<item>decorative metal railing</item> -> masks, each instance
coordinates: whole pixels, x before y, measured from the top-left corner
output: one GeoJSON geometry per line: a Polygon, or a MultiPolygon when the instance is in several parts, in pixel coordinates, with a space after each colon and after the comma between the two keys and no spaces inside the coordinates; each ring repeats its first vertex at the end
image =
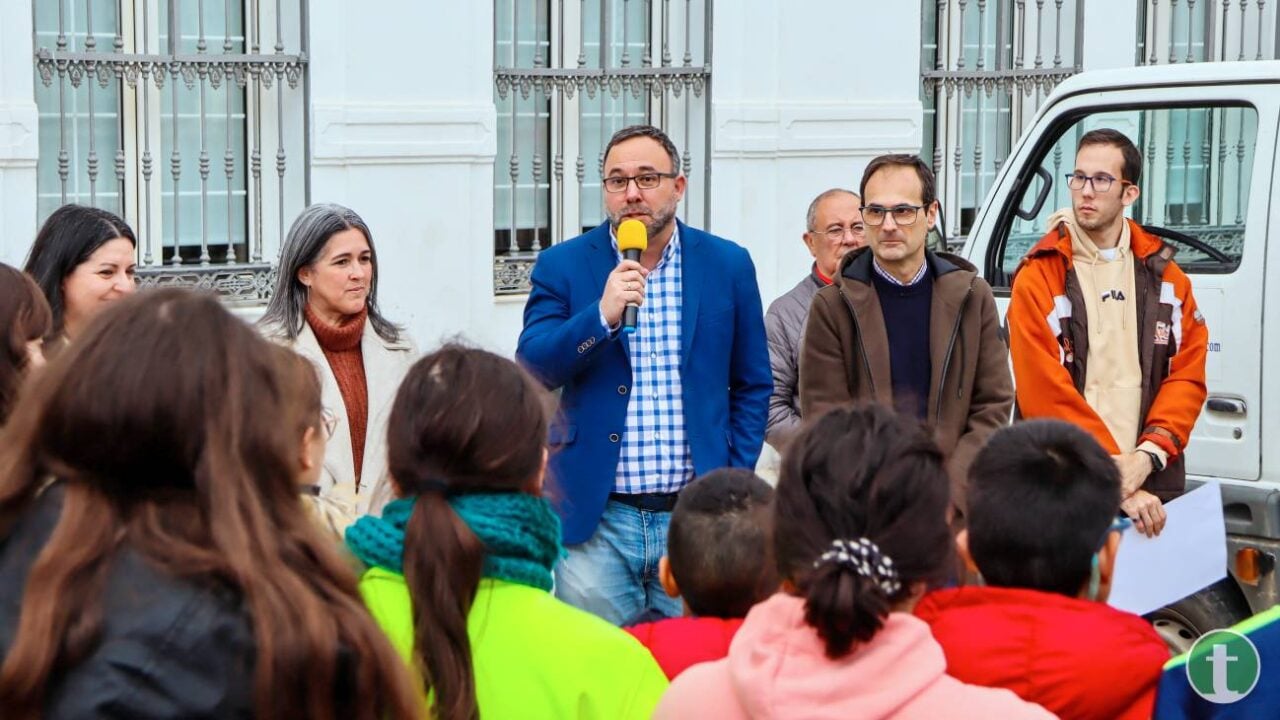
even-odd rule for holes
{"type": "Polygon", "coordinates": [[[1136,64],[1145,65],[1224,61],[1237,61],[1278,59],[1277,50],[1280,46],[1280,23],[1277,19],[1277,3],[1262,0],[1138,0],[1139,15],[1136,64]]]}
{"type": "Polygon", "coordinates": [[[925,106],[923,156],[934,165],[948,240],[962,242],[981,203],[1022,130],[1054,86],[1082,69],[1083,47],[1082,25],[1085,0],[923,0],[924,21],[922,55],[922,98],[925,106]]]}
{"type": "Polygon", "coordinates": [[[144,285],[188,284],[220,291],[232,302],[257,303],[268,297],[274,256],[288,219],[306,203],[306,1],[294,0],[287,8],[281,0],[119,0],[35,0],[37,96],[42,138],[38,172],[39,211],[42,218],[65,201],[87,203],[120,212],[139,234],[139,277],[144,285]]]}
{"type": "Polygon", "coordinates": [[[629,124],[648,123],[662,127],[679,147],[682,171],[693,179],[681,208],[682,217],[705,216],[709,149],[711,0],[497,0],[495,7],[495,102],[498,108],[498,155],[495,167],[494,254],[494,290],[499,296],[529,292],[528,277],[538,252],[604,220],[600,180],[604,147],[611,133],[629,124]]]}

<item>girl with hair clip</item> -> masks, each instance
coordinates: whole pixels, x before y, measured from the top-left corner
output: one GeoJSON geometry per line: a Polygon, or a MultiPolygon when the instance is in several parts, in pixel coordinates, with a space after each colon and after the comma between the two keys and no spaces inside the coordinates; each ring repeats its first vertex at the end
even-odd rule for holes
{"type": "Polygon", "coordinates": [[[7,265],[0,264],[0,329],[0,388],[0,428],[4,424],[13,407],[21,383],[31,370],[44,365],[43,339],[52,326],[52,316],[47,302],[39,288],[29,276],[7,265]]]}
{"type": "Polygon", "coordinates": [[[369,567],[360,584],[368,606],[408,662],[419,671],[437,719],[512,718],[648,718],[668,682],[647,649],[625,631],[556,599],[551,593],[553,567],[563,554],[558,517],[543,495],[551,396],[515,363],[488,352],[449,345],[415,363],[404,381],[391,410],[387,454],[392,482],[401,497],[387,505],[380,517],[364,516],[347,530],[347,545],[369,567]]]}
{"type": "Polygon", "coordinates": [[[910,613],[928,585],[943,578],[952,566],[948,524],[949,484],[940,450],[916,422],[879,405],[836,409],[804,428],[789,447],[775,494],[774,548],[784,590],[750,610],[725,659],[692,667],[676,679],[655,712],[654,718],[778,718],[782,717],[883,719],[1049,718],[1053,715],[1007,691],[966,685],[946,675],[946,658],[925,624],[910,613]]]}
{"type": "Polygon", "coordinates": [[[111,304],[134,293],[136,289],[135,273],[137,240],[133,230],[122,218],[107,210],[68,203],[51,213],[39,231],[23,269],[32,276],[44,294],[52,311],[52,324],[46,336],[45,353],[51,356],[57,353],[65,343],[78,337],[91,319],[111,304]]]}
{"type": "Polygon", "coordinates": [[[6,720],[224,718],[409,720],[420,715],[422,698],[387,640],[361,605],[355,577],[337,548],[315,525],[298,502],[299,437],[289,419],[296,396],[281,388],[283,350],[263,340],[210,296],[163,289],[113,306],[38,377],[0,435],[0,711],[6,720]]]}

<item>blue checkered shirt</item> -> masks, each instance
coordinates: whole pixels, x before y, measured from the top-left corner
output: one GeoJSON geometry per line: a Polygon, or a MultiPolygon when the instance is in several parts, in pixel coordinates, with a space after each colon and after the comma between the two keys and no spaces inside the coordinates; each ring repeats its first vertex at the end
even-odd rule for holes
{"type": "MultiPolygon", "coordinates": [[[[679,233],[676,229],[657,264],[646,278],[644,305],[639,308],[636,329],[628,338],[632,380],[616,475],[614,491],[627,494],[676,492],[692,479],[694,472],[690,446],[686,435],[680,369],[682,305],[682,255],[679,233]]],[[[612,243],[619,262],[623,259],[613,235],[612,243]]]]}

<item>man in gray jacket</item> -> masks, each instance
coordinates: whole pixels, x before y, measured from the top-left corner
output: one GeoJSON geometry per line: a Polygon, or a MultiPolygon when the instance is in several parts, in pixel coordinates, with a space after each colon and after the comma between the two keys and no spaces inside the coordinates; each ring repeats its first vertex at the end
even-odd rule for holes
{"type": "Polygon", "coordinates": [[[766,440],[775,450],[781,451],[800,426],[798,372],[803,333],[812,299],[820,288],[831,284],[843,255],[865,244],[864,226],[860,210],[861,198],[850,190],[835,188],[823,192],[812,201],[806,215],[806,230],[803,239],[814,260],[810,273],[791,290],[774,301],[768,309],[765,319],[774,388],[769,400],[766,440]]]}

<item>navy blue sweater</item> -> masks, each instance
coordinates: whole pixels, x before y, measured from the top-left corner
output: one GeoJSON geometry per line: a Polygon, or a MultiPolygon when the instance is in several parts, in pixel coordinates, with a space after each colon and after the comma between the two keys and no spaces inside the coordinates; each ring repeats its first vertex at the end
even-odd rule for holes
{"type": "Polygon", "coordinates": [[[910,286],[899,286],[885,279],[872,268],[873,283],[879,299],[888,336],[892,387],[895,407],[899,412],[912,415],[921,420],[926,420],[928,399],[931,379],[930,327],[933,274],[929,269],[918,282],[910,286]]]}

